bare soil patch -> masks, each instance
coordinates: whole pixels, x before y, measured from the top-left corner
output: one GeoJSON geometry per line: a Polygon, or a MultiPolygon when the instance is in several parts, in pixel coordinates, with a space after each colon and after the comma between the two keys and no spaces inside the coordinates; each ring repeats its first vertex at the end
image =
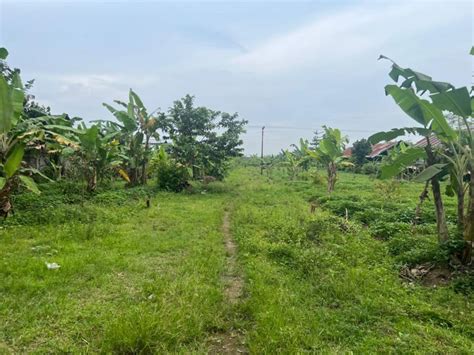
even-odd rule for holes
{"type": "MultiPolygon", "coordinates": [[[[226,210],[223,217],[222,230],[225,248],[227,254],[226,267],[225,272],[221,278],[225,286],[224,294],[226,302],[231,305],[237,304],[242,296],[244,283],[242,276],[241,276],[237,261],[237,246],[230,231],[230,212],[226,210]]],[[[214,334],[210,339],[210,343],[209,354],[247,354],[248,351],[243,343],[243,338],[241,333],[235,329],[230,329],[225,332],[214,334]]]]}

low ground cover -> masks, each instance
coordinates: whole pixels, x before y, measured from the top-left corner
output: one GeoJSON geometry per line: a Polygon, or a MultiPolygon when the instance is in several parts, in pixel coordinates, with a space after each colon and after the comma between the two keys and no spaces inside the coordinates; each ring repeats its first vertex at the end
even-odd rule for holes
{"type": "MultiPolygon", "coordinates": [[[[30,352],[205,353],[213,349],[212,340],[220,334],[239,332],[244,342],[244,348],[251,353],[295,353],[307,351],[337,352],[470,353],[474,351],[473,293],[467,276],[438,287],[426,287],[417,282],[406,283],[399,276],[401,266],[431,260],[445,261],[437,248],[433,221],[423,217],[414,233],[409,218],[400,218],[414,210],[420,188],[417,184],[402,184],[394,196],[387,198],[370,178],[341,173],[337,188],[329,200],[324,185],[316,186],[309,181],[289,181],[276,173],[273,179],[259,175],[258,168],[234,168],[226,182],[194,187],[192,192],[164,193],[145,188],[99,190],[95,195],[84,195],[72,186],[53,185],[39,199],[26,194],[15,197],[16,214],[4,223],[0,232],[1,271],[0,344],[5,352],[30,352]],[[243,276],[243,292],[237,303],[226,302],[225,270],[227,261],[222,225],[225,210],[229,212],[229,231],[238,245],[236,267],[243,276]],[[373,220],[360,217],[366,208],[381,211],[373,220]],[[58,270],[48,270],[46,262],[61,265],[58,270]],[[314,214],[310,212],[310,201],[319,202],[314,214]],[[351,208],[351,204],[362,203],[365,208],[351,208]],[[147,196],[151,196],[151,208],[146,208],[147,196]]],[[[429,217],[430,200],[423,207],[429,217]]],[[[448,201],[448,214],[453,207],[448,201]]]]}

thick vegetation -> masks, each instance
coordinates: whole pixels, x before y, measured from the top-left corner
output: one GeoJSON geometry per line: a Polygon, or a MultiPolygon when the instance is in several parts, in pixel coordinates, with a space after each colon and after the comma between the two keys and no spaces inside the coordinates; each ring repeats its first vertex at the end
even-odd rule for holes
{"type": "MultiPolygon", "coordinates": [[[[229,158],[241,155],[241,135],[247,122],[239,119],[236,113],[232,115],[202,107],[194,107],[194,97],[188,95],[181,100],[176,101],[167,114],[155,111],[149,113],[141,99],[133,90],[129,91],[128,103],[115,99],[116,108],[108,104],[103,105],[116,117],[114,121],[100,120],[88,125],[79,118],[70,119],[68,115],[52,116],[49,108],[45,109],[32,101],[32,96],[27,94],[33,83],[23,86],[18,69],[11,69],[5,61],[9,51],[0,47],[0,161],[1,165],[0,186],[0,211],[6,217],[13,211],[11,196],[22,186],[36,193],[40,193],[36,182],[65,180],[72,181],[84,180],[88,193],[96,191],[98,184],[119,176],[127,181],[127,186],[146,185],[150,174],[150,161],[153,155],[168,157],[163,151],[168,151],[171,157],[165,165],[161,159],[162,167],[177,168],[179,181],[163,182],[163,175],[160,170],[159,186],[169,189],[177,190],[187,187],[187,177],[197,179],[206,176],[222,179],[226,172],[229,158]],[[182,172],[183,168],[189,170],[189,174],[182,172]],[[161,147],[161,152],[152,146],[161,147]]],[[[175,174],[168,172],[172,179],[175,174]]]]}

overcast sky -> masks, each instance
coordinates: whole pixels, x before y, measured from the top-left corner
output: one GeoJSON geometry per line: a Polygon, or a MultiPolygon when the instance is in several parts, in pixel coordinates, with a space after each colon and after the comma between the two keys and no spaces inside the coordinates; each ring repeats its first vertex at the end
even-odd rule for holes
{"type": "Polygon", "coordinates": [[[9,65],[21,68],[24,80],[35,78],[34,92],[39,102],[50,106],[55,114],[65,112],[88,120],[112,118],[100,103],[125,98],[130,87],[139,93],[150,111],[159,106],[165,110],[177,99],[189,93],[195,95],[197,104],[228,112],[236,112],[249,121],[248,131],[244,138],[245,153],[258,153],[260,145],[260,126],[266,125],[266,152],[276,153],[302,137],[310,139],[312,131],[324,124],[342,129],[353,141],[377,131],[412,123],[384,93],[383,86],[391,81],[387,76],[390,66],[387,61],[377,61],[379,54],[387,55],[403,66],[408,66],[458,86],[471,84],[472,61],[468,53],[473,41],[473,8],[471,1],[291,1],[285,2],[253,1],[181,1],[96,1],[60,0],[40,1],[0,0],[0,45],[9,48],[9,65]]]}

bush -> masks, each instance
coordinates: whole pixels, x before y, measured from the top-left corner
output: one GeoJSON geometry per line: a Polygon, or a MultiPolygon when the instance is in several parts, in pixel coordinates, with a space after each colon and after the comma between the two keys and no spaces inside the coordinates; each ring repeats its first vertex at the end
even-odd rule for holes
{"type": "Polygon", "coordinates": [[[413,236],[401,235],[397,235],[388,241],[389,252],[395,256],[395,260],[400,265],[414,266],[426,262],[441,262],[443,263],[449,260],[449,255],[444,249],[440,248],[435,236],[423,236],[419,235],[413,236]]]}
{"type": "Polygon", "coordinates": [[[388,240],[398,235],[403,236],[412,235],[412,226],[409,224],[401,222],[392,222],[378,221],[371,225],[370,228],[371,235],[379,239],[388,240]]]}
{"type": "Polygon", "coordinates": [[[363,164],[360,170],[361,173],[367,175],[371,175],[378,176],[379,174],[379,164],[374,162],[369,162],[367,163],[363,164]]]}
{"type": "Polygon", "coordinates": [[[190,173],[186,167],[172,159],[167,155],[163,147],[161,147],[152,158],[150,164],[150,169],[153,175],[155,175],[157,179],[157,185],[159,189],[177,192],[181,191],[189,186],[190,173]]]}
{"type": "Polygon", "coordinates": [[[457,278],[453,281],[453,285],[452,285],[455,292],[465,294],[463,295],[468,295],[474,292],[474,272],[470,272],[457,278]]]}

